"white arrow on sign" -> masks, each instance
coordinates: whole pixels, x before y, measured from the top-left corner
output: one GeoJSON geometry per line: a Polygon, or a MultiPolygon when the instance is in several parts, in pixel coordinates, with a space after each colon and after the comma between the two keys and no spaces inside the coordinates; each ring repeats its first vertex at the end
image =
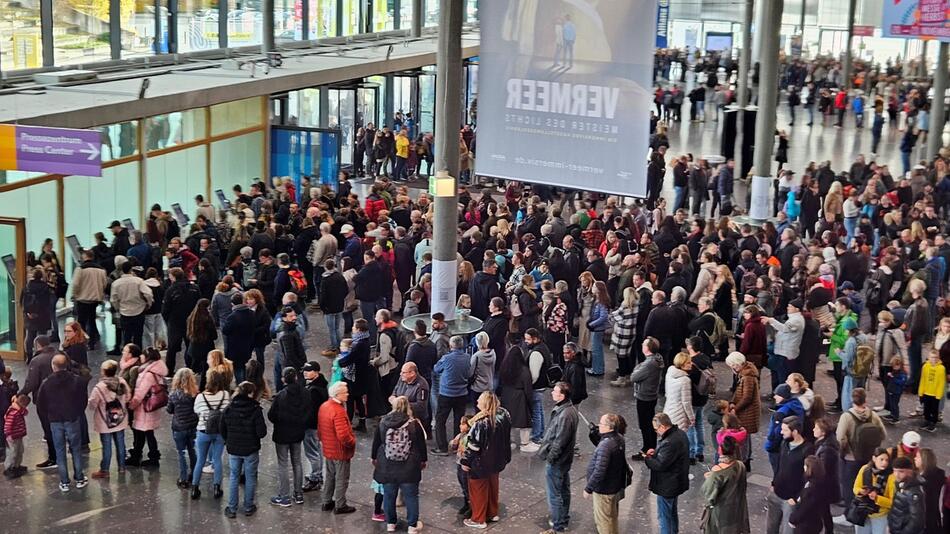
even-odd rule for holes
{"type": "Polygon", "coordinates": [[[87,160],[92,160],[96,159],[99,155],[100,151],[99,147],[92,143],[86,143],[90,147],[87,149],[80,149],[79,151],[80,153],[89,154],[87,160]]]}

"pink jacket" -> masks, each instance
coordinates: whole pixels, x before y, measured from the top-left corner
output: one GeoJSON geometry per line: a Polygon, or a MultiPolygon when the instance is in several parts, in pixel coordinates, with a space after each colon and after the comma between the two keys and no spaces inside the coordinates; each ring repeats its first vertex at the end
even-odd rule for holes
{"type": "Polygon", "coordinates": [[[129,425],[127,416],[117,427],[109,428],[105,419],[105,408],[106,404],[118,398],[125,410],[131,397],[131,389],[123,378],[119,377],[115,379],[124,387],[125,394],[119,397],[114,390],[110,390],[105,381],[101,381],[93,388],[88,401],[88,408],[93,414],[93,427],[94,431],[100,434],[113,433],[127,429],[129,425]]]}
{"type": "Polygon", "coordinates": [[[745,428],[735,429],[731,429],[723,428],[718,431],[716,436],[717,446],[721,447],[722,444],[725,437],[730,436],[734,438],[740,451],[743,450],[742,448],[748,436],[747,432],[745,428]]]}
{"type": "Polygon", "coordinates": [[[134,392],[129,404],[134,413],[132,428],[141,431],[155,430],[161,426],[164,409],[156,410],[152,412],[146,412],[142,403],[152,385],[163,382],[168,370],[163,361],[158,360],[140,366],[134,392]]]}

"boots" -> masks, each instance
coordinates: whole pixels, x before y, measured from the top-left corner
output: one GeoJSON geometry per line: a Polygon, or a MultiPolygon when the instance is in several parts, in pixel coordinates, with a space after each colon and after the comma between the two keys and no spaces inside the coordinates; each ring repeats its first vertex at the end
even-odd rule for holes
{"type": "Polygon", "coordinates": [[[200,489],[198,485],[193,485],[191,491],[191,498],[192,500],[196,500],[200,499],[201,495],[201,493],[200,489]]]}
{"type": "Polygon", "coordinates": [[[223,496],[223,492],[220,484],[214,484],[213,487],[213,498],[215,499],[219,499],[223,496]]]}

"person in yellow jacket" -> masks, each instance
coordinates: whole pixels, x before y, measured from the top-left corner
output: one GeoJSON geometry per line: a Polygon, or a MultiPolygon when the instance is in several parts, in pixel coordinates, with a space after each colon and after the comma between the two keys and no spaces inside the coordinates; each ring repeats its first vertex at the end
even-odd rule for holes
{"type": "Polygon", "coordinates": [[[887,516],[891,508],[895,491],[895,479],[890,464],[890,456],[887,449],[879,447],[875,450],[870,462],[860,468],[853,485],[853,492],[857,499],[866,498],[874,502],[879,508],[878,512],[869,514],[864,526],[855,525],[855,534],[882,534],[886,532],[887,526],[887,516]]]}
{"type": "Polygon", "coordinates": [[[409,155],[409,150],[410,142],[408,136],[408,131],[404,126],[397,134],[395,138],[396,163],[394,170],[394,180],[400,181],[407,179],[407,170],[406,166],[409,155]]]}
{"type": "Polygon", "coordinates": [[[947,371],[941,361],[938,350],[931,350],[928,359],[921,368],[918,391],[924,411],[924,419],[923,428],[929,432],[935,432],[940,410],[940,400],[946,393],[947,371]]]}

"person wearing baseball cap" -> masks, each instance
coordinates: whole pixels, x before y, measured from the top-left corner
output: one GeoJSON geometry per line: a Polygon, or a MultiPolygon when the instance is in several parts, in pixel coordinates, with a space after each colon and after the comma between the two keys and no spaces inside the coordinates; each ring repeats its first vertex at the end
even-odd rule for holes
{"type": "Polygon", "coordinates": [[[761,321],[767,326],[771,326],[775,331],[774,353],[775,357],[770,359],[770,366],[773,370],[771,382],[773,391],[787,379],[789,373],[797,371],[797,362],[805,326],[805,321],[801,312],[805,308],[802,299],[795,299],[787,304],[787,320],[783,323],[773,318],[762,316],[761,321]]]}
{"type": "Polygon", "coordinates": [[[353,267],[358,270],[363,266],[363,252],[361,240],[354,230],[353,226],[349,224],[344,224],[341,228],[341,233],[344,237],[344,244],[342,254],[343,257],[347,257],[351,259],[353,267]]]}
{"type": "Polygon", "coordinates": [[[111,247],[113,255],[118,255],[127,256],[129,248],[131,248],[130,237],[129,230],[122,225],[118,220],[113,220],[108,227],[114,236],[111,247]]]}
{"type": "Polygon", "coordinates": [[[308,361],[300,368],[305,382],[305,387],[310,396],[311,408],[308,412],[307,421],[307,431],[304,438],[303,445],[305,455],[310,464],[311,470],[306,476],[301,490],[305,493],[321,489],[323,483],[323,459],[322,448],[317,437],[317,416],[320,406],[329,399],[327,379],[321,373],[321,368],[319,363],[315,361],[308,361]]]}

